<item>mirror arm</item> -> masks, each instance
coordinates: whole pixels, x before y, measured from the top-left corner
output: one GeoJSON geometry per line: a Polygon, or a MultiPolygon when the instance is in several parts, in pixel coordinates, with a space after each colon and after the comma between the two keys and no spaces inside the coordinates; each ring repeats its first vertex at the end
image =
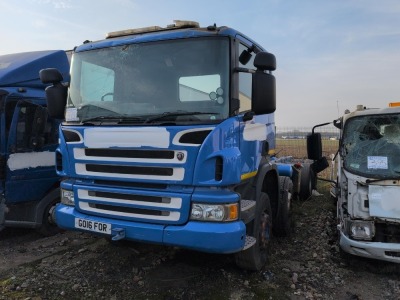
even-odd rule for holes
{"type": "Polygon", "coordinates": [[[314,132],[315,128],[327,125],[331,124],[331,122],[329,122],[325,123],[316,125],[312,128],[312,134],[314,134],[314,132]]]}
{"type": "Polygon", "coordinates": [[[253,111],[249,111],[245,113],[243,117],[243,122],[245,122],[253,119],[253,118],[255,114],[253,111]]]}
{"type": "Polygon", "coordinates": [[[249,73],[253,73],[257,72],[255,70],[247,69],[248,68],[235,67],[234,70],[234,72],[238,72],[249,73]]]}

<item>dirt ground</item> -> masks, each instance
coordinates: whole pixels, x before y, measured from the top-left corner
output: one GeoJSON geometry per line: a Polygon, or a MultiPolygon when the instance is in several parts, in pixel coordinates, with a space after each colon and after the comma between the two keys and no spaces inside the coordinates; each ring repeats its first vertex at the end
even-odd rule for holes
{"type": "Polygon", "coordinates": [[[326,190],[322,195],[316,195],[304,202],[295,201],[293,209],[295,219],[292,236],[273,240],[269,263],[259,272],[249,272],[236,268],[232,255],[220,255],[201,253],[177,248],[127,242],[114,244],[101,237],[96,237],[85,233],[63,232],[55,236],[43,238],[32,230],[14,229],[7,228],[0,233],[0,299],[20,299],[29,300],[52,299],[230,299],[346,299],[350,300],[363,299],[400,299],[400,265],[341,255],[337,243],[337,236],[335,220],[335,208],[326,190]]]}

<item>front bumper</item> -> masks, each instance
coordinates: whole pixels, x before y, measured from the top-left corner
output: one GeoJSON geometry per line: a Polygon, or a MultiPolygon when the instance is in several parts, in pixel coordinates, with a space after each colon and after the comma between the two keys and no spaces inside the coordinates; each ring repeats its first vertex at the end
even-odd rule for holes
{"type": "Polygon", "coordinates": [[[389,243],[373,242],[359,241],[353,240],[348,237],[342,232],[340,232],[340,246],[344,251],[349,253],[353,255],[365,257],[373,259],[377,259],[391,262],[400,263],[400,244],[396,243],[389,243]]]}
{"type": "MultiPolygon", "coordinates": [[[[87,215],[78,212],[74,207],[58,204],[56,211],[56,222],[59,227],[68,230],[88,231],[81,229],[75,227],[75,218],[85,219],[85,220],[104,223],[111,224],[112,230],[124,231],[124,238],[128,240],[148,242],[181,247],[195,250],[203,252],[218,253],[234,253],[242,250],[245,243],[246,231],[244,223],[240,221],[221,223],[190,221],[184,225],[178,226],[172,225],[164,226],[166,225],[133,222],[87,215]]],[[[113,234],[105,236],[113,237],[113,234]]]]}

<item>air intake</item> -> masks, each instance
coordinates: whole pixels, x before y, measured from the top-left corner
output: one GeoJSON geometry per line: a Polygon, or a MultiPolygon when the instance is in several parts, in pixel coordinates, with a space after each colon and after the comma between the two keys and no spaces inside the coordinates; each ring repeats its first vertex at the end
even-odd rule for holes
{"type": "Polygon", "coordinates": [[[179,142],[185,144],[192,144],[201,145],[205,139],[211,131],[212,130],[206,130],[202,131],[197,131],[189,132],[185,134],[180,137],[179,142]]]}
{"type": "Polygon", "coordinates": [[[222,157],[218,157],[216,158],[215,167],[215,179],[216,181],[220,181],[222,180],[223,170],[223,161],[222,157]]]}

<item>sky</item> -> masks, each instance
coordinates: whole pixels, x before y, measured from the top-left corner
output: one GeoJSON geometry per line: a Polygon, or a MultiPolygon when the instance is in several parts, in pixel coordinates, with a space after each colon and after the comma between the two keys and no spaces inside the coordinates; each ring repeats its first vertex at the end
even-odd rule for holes
{"type": "Polygon", "coordinates": [[[275,118],[277,127],[308,127],[335,120],[347,109],[354,110],[358,103],[370,108],[388,106],[389,102],[400,102],[400,1],[396,0],[254,0],[250,1],[228,0],[204,0],[200,1],[178,0],[22,0],[0,0],[0,10],[2,14],[0,21],[0,55],[21,52],[56,49],[70,50],[88,40],[101,40],[109,32],[125,29],[158,25],[164,27],[176,20],[190,20],[199,22],[201,26],[215,25],[231,27],[250,37],[276,56],[278,69],[274,72],[277,84],[277,107],[275,118]]]}

